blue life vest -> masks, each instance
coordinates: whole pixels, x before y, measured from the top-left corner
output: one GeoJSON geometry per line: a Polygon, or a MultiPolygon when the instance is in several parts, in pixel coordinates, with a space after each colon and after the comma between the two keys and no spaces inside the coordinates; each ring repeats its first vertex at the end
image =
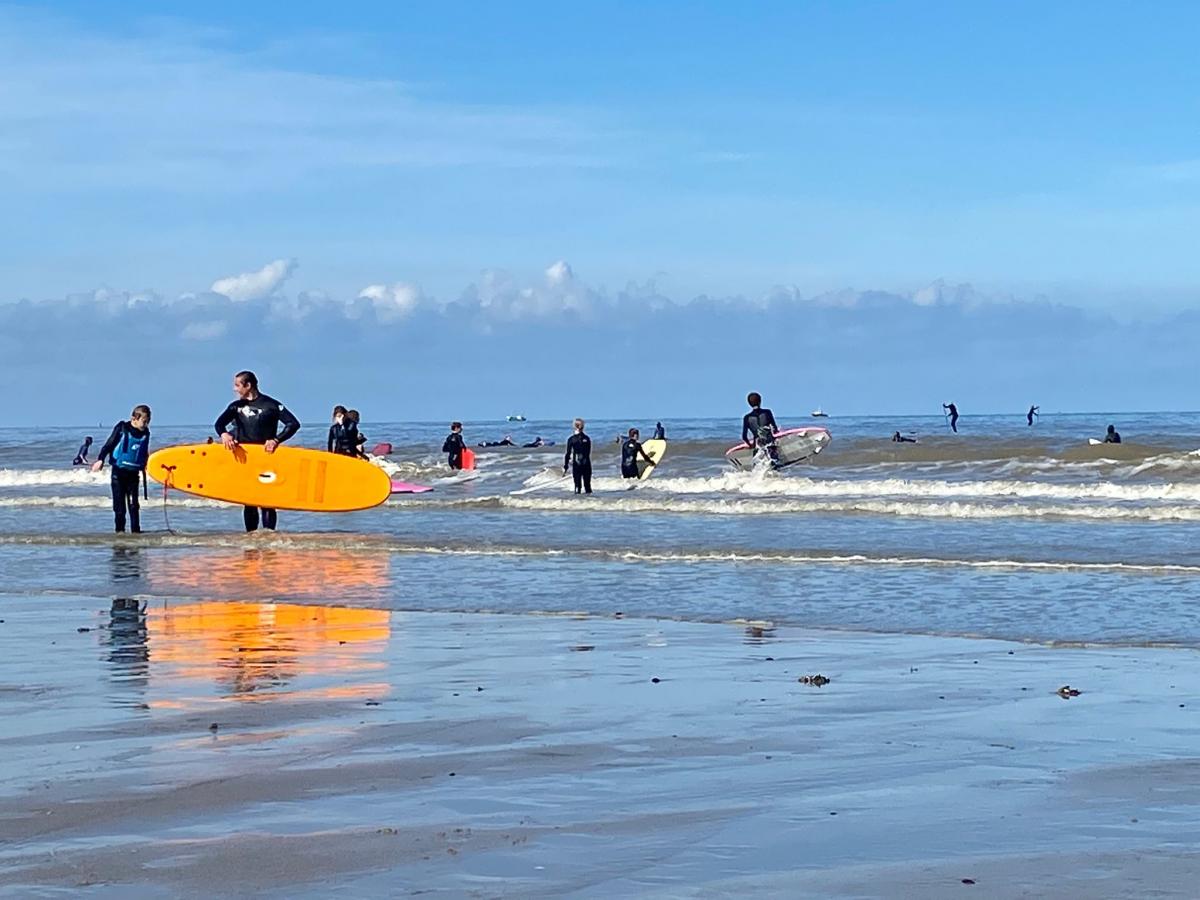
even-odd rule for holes
{"type": "Polygon", "coordinates": [[[146,468],[149,452],[149,429],[145,430],[141,435],[137,434],[131,426],[125,425],[122,438],[112,453],[112,460],[114,467],[130,470],[142,470],[146,468]]]}

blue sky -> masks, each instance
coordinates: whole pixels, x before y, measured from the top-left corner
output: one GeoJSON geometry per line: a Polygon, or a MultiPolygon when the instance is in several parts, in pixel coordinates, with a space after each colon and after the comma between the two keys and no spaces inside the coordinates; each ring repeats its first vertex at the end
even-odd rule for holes
{"type": "MultiPolygon", "coordinates": [[[[597,359],[583,403],[619,415],[623,398],[606,388],[611,360],[640,349],[648,328],[650,347],[688,334],[697,381],[743,395],[736,360],[757,337],[736,333],[697,296],[743,304],[741,319],[769,332],[819,322],[860,336],[842,348],[837,379],[797,406],[820,402],[860,412],[924,411],[937,384],[958,383],[988,408],[1006,408],[1005,386],[935,349],[968,340],[961,317],[989,309],[990,340],[1007,340],[1005,357],[1057,385],[1078,345],[1041,351],[1027,336],[1046,325],[1045,303],[1106,324],[1112,344],[1088,345],[1089,352],[1128,352],[1128,327],[1143,335],[1142,351],[1170,361],[1170,348],[1154,344],[1196,303],[1200,271],[1200,154],[1195,126],[1200,86],[1194,63],[1200,8],[1192,4],[1036,3],[542,4],[388,4],[76,3],[0,7],[0,302],[35,301],[25,317],[46,327],[25,341],[51,385],[90,336],[72,331],[87,316],[155,320],[155,352],[200,366],[180,391],[204,375],[205,359],[280,369],[292,394],[318,394],[315,362],[335,320],[351,335],[367,320],[410,350],[393,371],[416,395],[392,417],[500,412],[555,378],[541,366],[509,372],[505,359],[577,362],[581,346],[597,359]],[[915,307],[908,355],[933,358],[929,372],[881,389],[869,361],[892,344],[897,320],[865,303],[835,323],[819,310],[847,304],[845,292],[883,291],[915,307]],[[464,378],[464,396],[432,399],[428,390],[456,383],[415,363],[429,347],[464,370],[485,363],[504,377],[464,378]],[[919,292],[938,279],[974,288],[930,302],[919,292]],[[248,350],[234,326],[260,328],[248,350]]],[[[1091,409],[1128,404],[1163,390],[1145,374],[1102,397],[1063,397],[1091,409]]],[[[720,413],[724,397],[664,386],[653,403],[720,413]]],[[[351,349],[361,406],[395,397],[351,349]]],[[[762,370],[785,390],[813,390],[783,363],[762,370]]],[[[546,396],[547,412],[571,414],[571,397],[546,396]]],[[[224,397],[224,368],[212,376],[224,397]]]]}

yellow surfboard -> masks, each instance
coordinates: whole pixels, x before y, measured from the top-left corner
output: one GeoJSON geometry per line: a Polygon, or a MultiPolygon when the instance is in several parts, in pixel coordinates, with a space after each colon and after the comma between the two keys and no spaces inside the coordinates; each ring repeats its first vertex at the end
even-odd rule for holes
{"type": "Polygon", "coordinates": [[[651,439],[641,443],[646,455],[656,464],[652,466],[639,456],[636,458],[639,471],[639,480],[646,480],[652,475],[665,455],[667,447],[667,441],[660,439],[651,439]]]}
{"type": "Polygon", "coordinates": [[[330,512],[366,509],[383,503],[390,496],[391,480],[383,470],[362,459],[310,449],[280,446],[270,455],[259,445],[239,445],[231,451],[217,443],[169,447],[154,452],[148,460],[147,471],[150,477],[171,488],[202,497],[250,506],[279,509],[330,512]]]}

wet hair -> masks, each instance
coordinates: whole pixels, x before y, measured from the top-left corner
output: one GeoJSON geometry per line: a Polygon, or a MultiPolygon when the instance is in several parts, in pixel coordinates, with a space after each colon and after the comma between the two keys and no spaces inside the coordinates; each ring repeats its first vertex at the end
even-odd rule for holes
{"type": "Polygon", "coordinates": [[[235,374],[235,379],[255,390],[258,390],[258,380],[256,375],[252,371],[244,370],[235,374]]]}
{"type": "Polygon", "coordinates": [[[333,415],[345,415],[347,411],[345,407],[339,404],[333,407],[333,415]]]}
{"type": "Polygon", "coordinates": [[[149,406],[144,404],[139,404],[132,409],[131,418],[138,418],[149,419],[151,416],[151,410],[149,406]]]}
{"type": "Polygon", "coordinates": [[[93,437],[89,435],[85,437],[85,443],[92,443],[93,441],[93,437]]]}
{"type": "Polygon", "coordinates": [[[639,430],[635,427],[631,427],[628,431],[628,436],[633,437],[637,436],[640,434],[639,430]]]}
{"type": "Polygon", "coordinates": [[[451,430],[461,430],[463,426],[461,422],[453,421],[450,426],[451,430]]]}
{"type": "Polygon", "coordinates": [[[576,429],[581,430],[583,429],[586,423],[582,418],[576,418],[573,424],[576,429]]]}
{"type": "Polygon", "coordinates": [[[762,400],[761,395],[757,392],[752,392],[747,395],[747,401],[750,406],[755,407],[761,406],[762,400]]]}
{"type": "Polygon", "coordinates": [[[354,409],[346,410],[345,417],[357,425],[360,421],[360,414],[358,410],[354,409]]]}

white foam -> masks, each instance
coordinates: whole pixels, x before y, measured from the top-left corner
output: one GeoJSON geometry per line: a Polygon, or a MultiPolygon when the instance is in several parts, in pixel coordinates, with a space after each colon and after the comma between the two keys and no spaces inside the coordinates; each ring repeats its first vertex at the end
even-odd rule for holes
{"type": "Polygon", "coordinates": [[[0,469],[0,487],[23,487],[106,484],[111,477],[108,471],[92,473],[89,467],[50,469],[0,469]]]}

